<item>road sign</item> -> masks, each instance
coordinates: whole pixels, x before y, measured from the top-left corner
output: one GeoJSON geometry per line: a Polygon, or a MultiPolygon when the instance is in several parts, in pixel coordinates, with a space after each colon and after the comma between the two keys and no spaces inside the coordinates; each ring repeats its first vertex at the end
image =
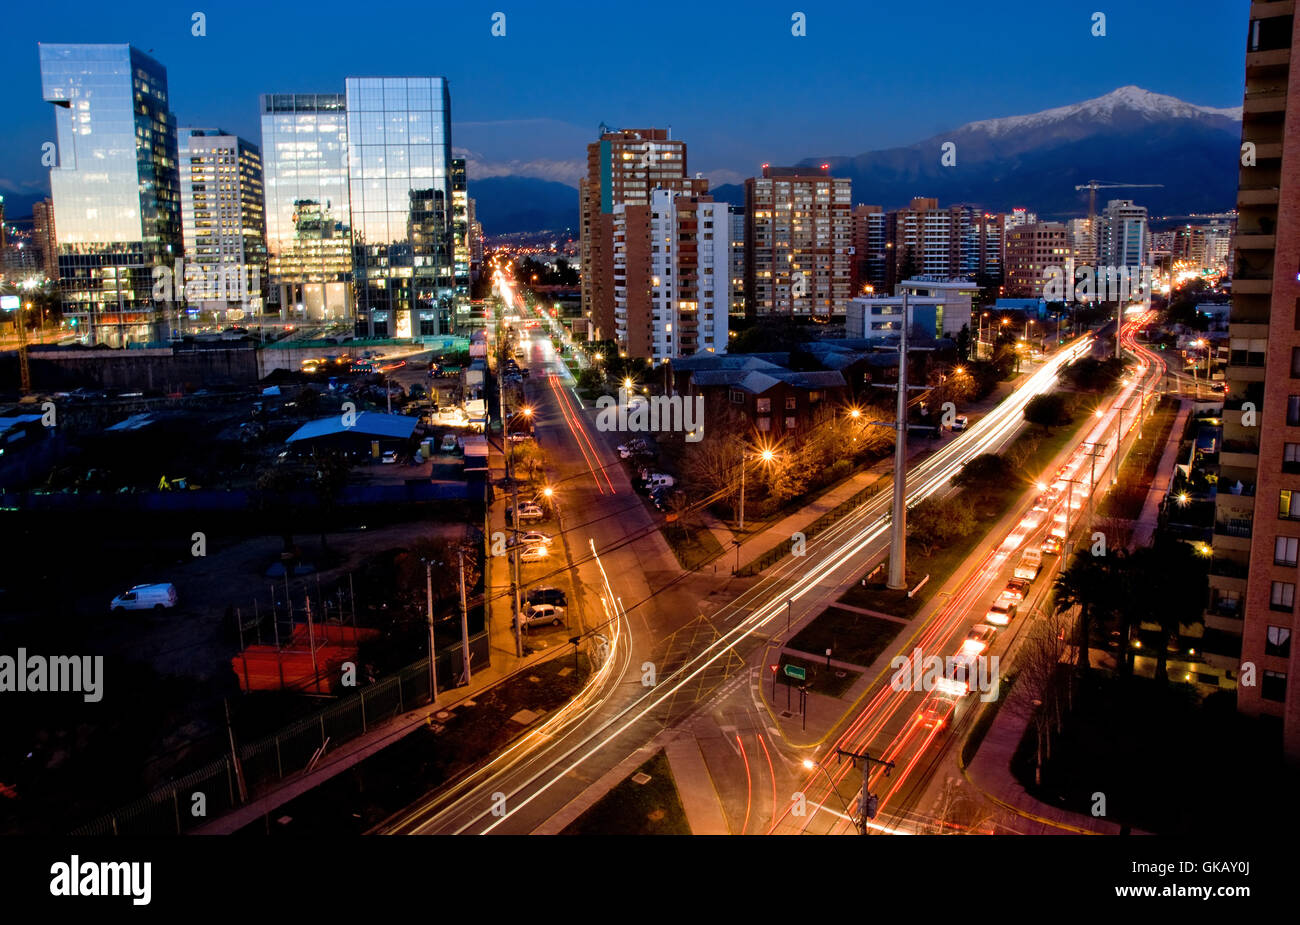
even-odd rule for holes
{"type": "Polygon", "coordinates": [[[806,680],[806,669],[790,664],[786,664],[783,669],[786,676],[793,679],[801,681],[806,680]]]}

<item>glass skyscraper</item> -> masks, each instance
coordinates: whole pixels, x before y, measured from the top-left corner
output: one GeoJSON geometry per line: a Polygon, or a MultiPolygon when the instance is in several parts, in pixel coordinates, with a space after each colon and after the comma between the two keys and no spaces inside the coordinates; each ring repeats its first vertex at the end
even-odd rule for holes
{"type": "Polygon", "coordinates": [[[163,319],[153,301],[153,266],[170,265],[182,250],[176,123],[169,106],[166,70],[161,64],[129,45],[39,44],[43,99],[55,105],[57,150],[50,178],[58,238],[58,271],[64,311],[81,330],[83,340],[118,345],[166,336],[156,323],[163,319]]]}
{"type": "Polygon", "coordinates": [[[348,163],[353,244],[353,268],[356,291],[359,332],[368,336],[405,337],[448,333],[452,330],[455,282],[450,141],[450,101],[446,80],[438,77],[348,78],[346,80],[348,163]]]}
{"type": "Polygon", "coordinates": [[[351,317],[352,254],[348,194],[348,135],[345,99],[342,94],[270,94],[260,97],[268,267],[268,308],[278,308],[284,319],[341,320],[351,317]]]}

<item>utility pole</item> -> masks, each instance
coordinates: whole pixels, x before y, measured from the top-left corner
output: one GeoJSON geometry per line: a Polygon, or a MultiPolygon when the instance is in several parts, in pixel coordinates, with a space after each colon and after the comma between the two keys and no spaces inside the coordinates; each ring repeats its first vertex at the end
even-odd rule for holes
{"type": "Polygon", "coordinates": [[[849,758],[857,769],[859,760],[862,764],[862,787],[856,804],[858,811],[853,821],[861,835],[867,835],[867,821],[875,817],[878,806],[878,798],[869,792],[869,776],[872,765],[884,766],[886,778],[895,767],[893,762],[872,758],[867,752],[857,753],[837,748],[836,752],[837,758],[849,758]]]}
{"type": "Polygon", "coordinates": [[[463,547],[458,550],[458,572],[460,589],[461,607],[462,653],[464,673],[464,683],[469,684],[471,679],[470,654],[468,635],[467,607],[466,590],[464,571],[464,552],[463,547]]]}
{"type": "Polygon", "coordinates": [[[896,435],[893,480],[893,500],[891,524],[888,588],[898,590],[906,588],[906,475],[908,415],[908,396],[907,377],[908,355],[907,349],[909,321],[908,294],[905,289],[902,296],[902,322],[899,345],[898,386],[895,428],[896,435]]]}
{"type": "Polygon", "coordinates": [[[436,672],[436,653],[433,610],[432,580],[431,576],[432,562],[427,560],[426,561],[427,619],[429,636],[430,668],[429,680],[430,684],[430,705],[435,703],[437,695],[436,672]]]}
{"type": "Polygon", "coordinates": [[[1105,452],[1106,443],[1086,442],[1082,446],[1087,447],[1090,458],[1090,477],[1088,489],[1088,529],[1091,534],[1094,524],[1094,517],[1096,482],[1095,478],[1096,472],[1096,460],[1098,456],[1105,452]]]}

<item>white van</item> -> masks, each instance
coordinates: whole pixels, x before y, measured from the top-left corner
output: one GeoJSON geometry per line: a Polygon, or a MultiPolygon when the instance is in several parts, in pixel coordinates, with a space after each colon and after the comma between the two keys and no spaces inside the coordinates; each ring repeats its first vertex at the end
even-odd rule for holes
{"type": "Polygon", "coordinates": [[[112,600],[110,608],[113,612],[147,609],[161,610],[175,607],[178,599],[175,587],[172,583],[138,584],[112,600]]]}

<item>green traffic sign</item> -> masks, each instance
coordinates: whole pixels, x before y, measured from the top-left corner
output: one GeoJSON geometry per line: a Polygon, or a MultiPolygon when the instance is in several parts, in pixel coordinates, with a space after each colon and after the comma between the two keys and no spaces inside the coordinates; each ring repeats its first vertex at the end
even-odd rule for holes
{"type": "Polygon", "coordinates": [[[801,681],[806,680],[806,669],[790,664],[785,664],[783,670],[785,675],[793,679],[801,681]]]}

